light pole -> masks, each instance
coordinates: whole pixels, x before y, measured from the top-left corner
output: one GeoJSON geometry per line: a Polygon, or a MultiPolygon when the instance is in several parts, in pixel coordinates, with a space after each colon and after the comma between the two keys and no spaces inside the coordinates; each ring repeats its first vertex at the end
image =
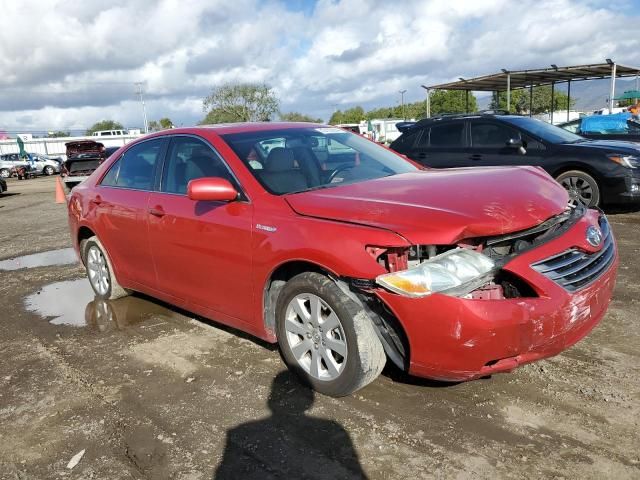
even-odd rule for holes
{"type": "Polygon", "coordinates": [[[406,120],[406,117],[404,105],[404,94],[405,94],[407,90],[405,88],[404,90],[400,90],[399,92],[401,95],[401,106],[402,110],[403,120],[406,120]]]}
{"type": "Polygon", "coordinates": [[[136,92],[138,95],[142,105],[144,124],[144,129],[146,135],[148,132],[148,124],[146,112],[146,108],[144,99],[143,94],[143,82],[136,82],[135,84],[137,88],[136,92]]]}

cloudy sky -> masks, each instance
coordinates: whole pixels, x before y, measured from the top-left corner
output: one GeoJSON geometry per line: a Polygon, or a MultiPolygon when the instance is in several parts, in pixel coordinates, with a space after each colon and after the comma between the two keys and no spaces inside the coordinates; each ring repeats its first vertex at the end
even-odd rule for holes
{"type": "Polygon", "coordinates": [[[223,0],[19,0],[0,0],[0,130],[18,131],[86,128],[101,119],[114,119],[129,127],[142,126],[142,110],[135,94],[135,82],[143,82],[149,119],[168,116],[178,125],[192,125],[203,118],[202,99],[213,87],[228,82],[265,82],[276,89],[283,112],[298,111],[327,119],[335,108],[343,109],[359,104],[366,108],[399,103],[399,90],[407,89],[405,100],[414,101],[425,97],[421,86],[507,69],[600,62],[609,57],[623,64],[640,65],[640,0],[223,0]]]}

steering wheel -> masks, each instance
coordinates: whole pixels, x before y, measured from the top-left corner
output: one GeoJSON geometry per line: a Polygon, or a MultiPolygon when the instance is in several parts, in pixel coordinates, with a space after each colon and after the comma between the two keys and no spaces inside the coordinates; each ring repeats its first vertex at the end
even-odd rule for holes
{"type": "Polygon", "coordinates": [[[330,174],[328,178],[327,183],[332,183],[333,180],[339,172],[341,172],[345,170],[351,169],[355,166],[353,165],[348,164],[344,164],[339,166],[330,174]]]}

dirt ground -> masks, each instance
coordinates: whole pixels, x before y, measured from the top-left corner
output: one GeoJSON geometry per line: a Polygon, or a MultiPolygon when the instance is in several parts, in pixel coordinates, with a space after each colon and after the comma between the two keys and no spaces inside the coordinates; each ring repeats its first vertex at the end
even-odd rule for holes
{"type": "MultiPolygon", "coordinates": [[[[616,213],[609,216],[621,250],[621,269],[613,302],[605,319],[584,341],[557,357],[483,380],[451,385],[410,378],[388,366],[379,380],[351,397],[336,399],[316,395],[299,385],[286,371],[275,348],[147,298],[137,296],[108,303],[93,301],[89,285],[67,250],[41,258],[0,263],[0,285],[0,479],[94,478],[98,479],[331,478],[640,478],[640,285],[640,213],[616,213]],[[84,449],[85,453],[75,468],[66,468],[69,460],[84,449]]],[[[0,260],[70,247],[65,205],[55,204],[53,177],[20,182],[9,181],[9,195],[0,196],[0,260]]]]}

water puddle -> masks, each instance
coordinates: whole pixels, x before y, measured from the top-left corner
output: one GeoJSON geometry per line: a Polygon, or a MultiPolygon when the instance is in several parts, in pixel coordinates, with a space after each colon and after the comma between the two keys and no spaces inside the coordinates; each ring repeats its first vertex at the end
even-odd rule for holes
{"type": "Polygon", "coordinates": [[[36,267],[65,265],[77,263],[78,259],[73,248],[65,248],[63,249],[53,250],[14,258],[0,261],[0,270],[11,271],[26,268],[32,268],[36,267]]]}
{"type": "Polygon", "coordinates": [[[63,325],[79,327],[88,327],[95,330],[104,331],[129,327],[153,318],[164,318],[177,317],[177,313],[161,305],[137,296],[130,296],[115,300],[102,300],[96,298],[87,278],[57,282],[45,286],[41,290],[26,297],[24,301],[26,309],[37,314],[46,319],[53,325],[63,325]]]}

